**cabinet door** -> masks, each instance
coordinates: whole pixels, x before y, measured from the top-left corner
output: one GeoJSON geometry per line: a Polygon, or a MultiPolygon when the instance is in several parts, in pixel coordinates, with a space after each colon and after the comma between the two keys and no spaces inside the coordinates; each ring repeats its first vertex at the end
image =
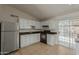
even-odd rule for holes
{"type": "Polygon", "coordinates": [[[30,43],[30,37],[29,36],[31,35],[21,35],[21,48],[29,45],[30,43]]]}
{"type": "Polygon", "coordinates": [[[47,36],[47,44],[52,45],[56,44],[57,39],[57,35],[53,35],[49,34],[47,36]]]}
{"type": "Polygon", "coordinates": [[[32,44],[40,41],[40,34],[31,34],[30,37],[29,41],[30,39],[30,44],[32,44]]]}
{"type": "Polygon", "coordinates": [[[35,43],[40,41],[40,34],[33,34],[34,39],[34,43],[35,43]]]}
{"type": "Polygon", "coordinates": [[[30,34],[28,35],[21,35],[21,47],[24,47],[32,44],[40,41],[40,34],[30,34]]]}

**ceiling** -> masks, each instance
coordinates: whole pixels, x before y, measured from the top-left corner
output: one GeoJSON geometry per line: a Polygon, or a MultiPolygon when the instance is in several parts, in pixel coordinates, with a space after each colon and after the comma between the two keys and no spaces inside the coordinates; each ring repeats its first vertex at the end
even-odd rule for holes
{"type": "Polygon", "coordinates": [[[15,5],[11,5],[11,6],[16,8],[22,11],[31,15],[35,17],[39,20],[44,20],[49,19],[49,18],[58,16],[70,13],[74,12],[79,11],[79,5],[75,5],[61,4],[13,4],[15,5]]]}

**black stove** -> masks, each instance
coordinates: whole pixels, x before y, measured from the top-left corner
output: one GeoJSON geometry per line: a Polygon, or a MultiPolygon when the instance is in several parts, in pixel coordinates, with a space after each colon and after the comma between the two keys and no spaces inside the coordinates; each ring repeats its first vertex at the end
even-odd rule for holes
{"type": "Polygon", "coordinates": [[[40,37],[40,42],[47,44],[47,33],[51,31],[49,30],[45,30],[41,32],[40,37]]]}

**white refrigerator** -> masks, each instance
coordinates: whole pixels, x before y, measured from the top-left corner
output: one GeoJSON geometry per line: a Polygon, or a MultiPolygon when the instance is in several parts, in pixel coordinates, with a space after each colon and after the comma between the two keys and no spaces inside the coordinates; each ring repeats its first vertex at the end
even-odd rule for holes
{"type": "Polygon", "coordinates": [[[1,22],[0,25],[0,54],[6,54],[16,50],[19,49],[19,33],[18,24],[17,23],[7,22],[1,22]]]}

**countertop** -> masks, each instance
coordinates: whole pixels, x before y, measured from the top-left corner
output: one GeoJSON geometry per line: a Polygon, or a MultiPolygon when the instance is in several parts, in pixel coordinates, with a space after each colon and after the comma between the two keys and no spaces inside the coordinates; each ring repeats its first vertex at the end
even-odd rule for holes
{"type": "Polygon", "coordinates": [[[27,30],[22,30],[18,31],[21,33],[22,32],[33,32],[40,31],[42,30],[37,30],[31,29],[25,29],[27,30]]]}
{"type": "MultiPolygon", "coordinates": [[[[19,34],[21,35],[30,34],[34,34],[43,33],[44,31],[44,30],[32,29],[25,29],[27,30],[23,29],[25,30],[20,30],[19,34]]],[[[45,33],[49,34],[57,34],[59,32],[54,31],[50,32],[52,31],[48,32],[45,33]]]]}

